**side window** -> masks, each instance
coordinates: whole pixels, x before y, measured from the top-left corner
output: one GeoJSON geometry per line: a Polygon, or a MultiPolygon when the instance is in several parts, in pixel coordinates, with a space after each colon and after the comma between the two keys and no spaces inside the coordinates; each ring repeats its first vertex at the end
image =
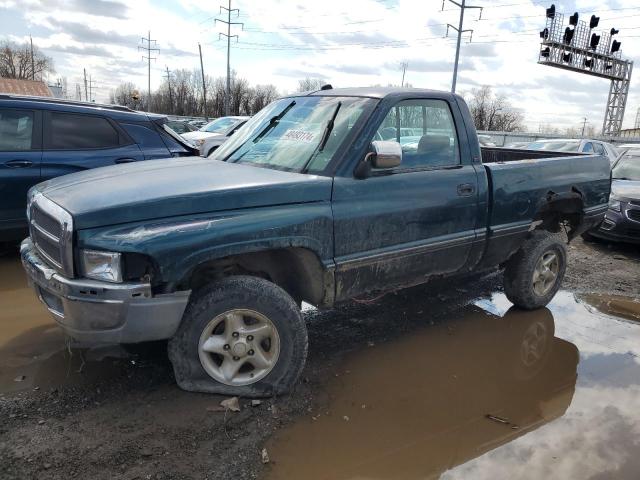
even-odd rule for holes
{"type": "Polygon", "coordinates": [[[595,152],[596,153],[600,155],[604,155],[607,156],[607,153],[604,148],[602,144],[598,143],[595,143],[593,144],[595,152]]]}
{"type": "Polygon", "coordinates": [[[453,118],[448,104],[442,100],[423,100],[406,100],[400,102],[390,110],[373,138],[399,142],[402,148],[403,156],[401,165],[395,168],[402,170],[407,169],[452,166],[460,164],[460,155],[457,134],[453,118]]]}
{"type": "Polygon", "coordinates": [[[32,149],[33,139],[34,112],[30,111],[13,109],[3,109],[0,109],[0,151],[28,151],[32,149]]]}
{"type": "Polygon", "coordinates": [[[59,150],[72,150],[114,148],[120,145],[119,132],[111,125],[107,119],[99,116],[62,113],[51,113],[48,128],[44,129],[46,133],[45,148],[59,150]]]}
{"type": "Polygon", "coordinates": [[[589,142],[584,145],[582,152],[592,152],[594,151],[593,146],[594,145],[590,142],[589,142]]]}

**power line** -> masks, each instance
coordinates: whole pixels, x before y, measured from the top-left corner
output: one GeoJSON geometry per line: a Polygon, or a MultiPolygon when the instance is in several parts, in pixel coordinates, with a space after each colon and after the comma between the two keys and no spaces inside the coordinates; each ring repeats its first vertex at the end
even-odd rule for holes
{"type": "Polygon", "coordinates": [[[224,9],[227,13],[227,21],[216,18],[214,23],[219,22],[227,25],[227,33],[219,33],[219,39],[221,35],[227,38],[227,75],[226,80],[225,103],[225,115],[230,116],[230,39],[234,36],[237,40],[239,35],[231,35],[231,25],[241,25],[242,29],[244,27],[244,23],[240,22],[231,22],[231,15],[234,11],[239,16],[240,12],[238,8],[232,9],[231,6],[231,0],[228,0],[228,7],[220,6],[220,14],[224,9]]]}
{"type": "MultiPolygon", "coordinates": [[[[469,31],[471,36],[473,35],[473,29],[463,29],[464,15],[466,9],[480,9],[479,19],[481,19],[483,7],[481,6],[469,6],[465,4],[466,0],[461,0],[461,4],[453,0],[449,0],[449,2],[457,6],[460,10],[459,24],[457,28],[451,24],[447,24],[447,31],[446,35],[448,36],[449,28],[457,31],[457,36],[456,49],[452,82],[451,92],[455,94],[456,86],[461,40],[462,34],[469,31]]],[[[443,0],[442,10],[444,10],[445,1],[443,0]]]]}
{"type": "Polygon", "coordinates": [[[142,50],[146,51],[146,55],[141,56],[143,60],[147,59],[148,63],[148,99],[147,110],[149,111],[151,107],[151,84],[150,80],[151,60],[156,60],[156,57],[151,57],[151,52],[158,52],[159,54],[160,49],[156,47],[152,47],[152,45],[157,45],[157,41],[151,39],[151,35],[149,30],[147,38],[141,36],[142,45],[138,46],[138,50],[142,50]]]}
{"type": "Polygon", "coordinates": [[[170,105],[170,111],[173,112],[173,99],[171,85],[171,73],[167,66],[165,66],[166,71],[166,75],[163,77],[167,79],[168,90],[170,105]]]}

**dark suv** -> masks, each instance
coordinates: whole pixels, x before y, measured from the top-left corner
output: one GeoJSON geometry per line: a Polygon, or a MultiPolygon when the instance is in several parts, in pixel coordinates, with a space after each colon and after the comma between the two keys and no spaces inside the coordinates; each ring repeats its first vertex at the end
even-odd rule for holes
{"type": "Polygon", "coordinates": [[[28,188],[47,179],[82,170],[115,164],[170,157],[198,155],[198,153],[171,130],[163,128],[168,119],[163,116],[138,112],[122,106],[85,103],[54,99],[0,94],[0,241],[11,241],[20,239],[27,234],[26,205],[28,188]]]}

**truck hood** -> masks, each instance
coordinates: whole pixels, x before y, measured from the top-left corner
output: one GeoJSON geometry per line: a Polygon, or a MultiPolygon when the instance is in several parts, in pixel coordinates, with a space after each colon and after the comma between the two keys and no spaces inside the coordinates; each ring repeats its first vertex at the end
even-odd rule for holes
{"type": "Polygon", "coordinates": [[[153,160],[94,169],[52,179],[37,185],[37,190],[72,214],[75,228],[80,229],[176,216],[245,208],[323,201],[331,199],[332,178],[300,174],[194,157],[162,160],[153,160]]]}
{"type": "Polygon", "coordinates": [[[631,200],[640,200],[640,181],[626,180],[615,180],[615,178],[612,182],[611,192],[613,196],[622,200],[630,201],[631,200]]]}

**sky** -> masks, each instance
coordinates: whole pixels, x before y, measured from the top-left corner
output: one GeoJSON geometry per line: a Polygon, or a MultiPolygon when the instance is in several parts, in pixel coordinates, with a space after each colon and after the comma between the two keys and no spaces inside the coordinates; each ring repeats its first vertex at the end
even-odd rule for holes
{"type": "MultiPolygon", "coordinates": [[[[283,93],[295,91],[299,79],[320,76],[335,87],[401,84],[403,61],[407,64],[405,81],[415,87],[450,90],[455,52],[455,30],[446,37],[446,23],[458,25],[460,10],[447,0],[427,0],[325,0],[321,2],[294,0],[232,0],[232,8],[240,9],[231,32],[239,36],[231,42],[231,68],[254,85],[272,83],[283,93]]],[[[206,0],[0,0],[0,40],[27,41],[30,37],[55,62],[56,74],[49,79],[65,75],[71,92],[82,82],[84,68],[94,82],[97,102],[108,100],[110,90],[129,80],[146,92],[147,66],[138,47],[149,32],[160,50],[151,66],[152,90],[162,82],[167,69],[199,69],[198,42],[202,47],[205,73],[216,77],[226,75],[226,39],[218,34],[227,27],[214,19],[227,19],[218,7],[229,3],[206,0]]],[[[545,25],[545,9],[552,1],[532,0],[467,0],[467,4],[483,6],[481,20],[479,9],[466,9],[464,29],[473,29],[473,35],[463,34],[457,92],[463,94],[483,85],[490,85],[495,93],[507,96],[514,108],[523,113],[528,130],[537,131],[541,124],[564,128],[581,128],[585,117],[597,132],[601,130],[610,81],[538,64],[539,32],[545,25]]],[[[637,0],[571,0],[554,2],[558,11],[570,15],[576,10],[587,22],[592,13],[600,16],[599,30],[619,29],[623,57],[637,62],[640,58],[640,5],[637,0]]],[[[633,77],[623,127],[633,128],[640,103],[640,71],[633,77]]]]}

